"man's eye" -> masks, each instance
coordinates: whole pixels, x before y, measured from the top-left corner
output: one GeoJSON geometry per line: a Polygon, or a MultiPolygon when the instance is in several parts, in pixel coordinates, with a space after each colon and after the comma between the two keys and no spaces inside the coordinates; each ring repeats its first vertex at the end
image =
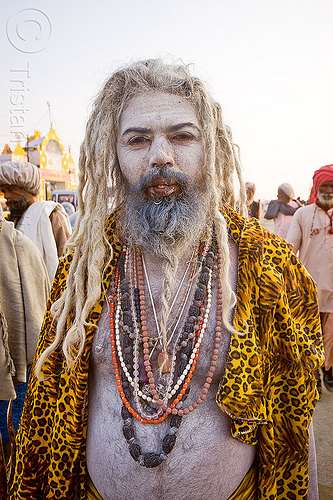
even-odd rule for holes
{"type": "Polygon", "coordinates": [[[173,140],[181,142],[184,141],[188,141],[192,139],[193,138],[192,134],[185,132],[180,132],[178,133],[173,135],[172,138],[173,140]]]}
{"type": "Polygon", "coordinates": [[[147,137],[143,136],[137,136],[135,137],[134,137],[129,140],[129,144],[136,145],[144,144],[146,142],[150,140],[147,137]]]}

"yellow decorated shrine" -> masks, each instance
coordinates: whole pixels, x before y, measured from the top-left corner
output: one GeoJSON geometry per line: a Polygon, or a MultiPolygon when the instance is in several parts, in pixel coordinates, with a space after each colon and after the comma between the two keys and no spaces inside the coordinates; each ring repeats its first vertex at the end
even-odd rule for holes
{"type": "Polygon", "coordinates": [[[76,166],[71,153],[70,147],[67,154],[63,145],[55,130],[51,125],[49,133],[42,137],[40,132],[36,130],[33,135],[28,138],[26,146],[26,152],[27,160],[39,167],[41,176],[43,191],[42,199],[50,199],[50,192],[56,189],[73,190],[77,190],[77,177],[76,166]]]}
{"type": "Polygon", "coordinates": [[[24,148],[18,141],[14,151],[6,143],[0,158],[1,164],[7,161],[28,161],[34,164],[39,168],[42,182],[42,191],[39,199],[51,199],[51,191],[56,190],[76,190],[78,185],[77,178],[77,169],[69,147],[68,152],[66,152],[64,147],[51,123],[50,132],[46,135],[42,137],[40,131],[35,130],[33,135],[28,138],[24,148]]]}

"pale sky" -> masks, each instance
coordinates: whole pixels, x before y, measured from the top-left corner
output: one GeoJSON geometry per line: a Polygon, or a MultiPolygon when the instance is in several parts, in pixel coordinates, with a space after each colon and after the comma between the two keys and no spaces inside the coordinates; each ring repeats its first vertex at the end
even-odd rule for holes
{"type": "Polygon", "coordinates": [[[0,85],[0,149],[7,143],[15,146],[15,130],[30,134],[35,129],[41,130],[44,135],[49,129],[47,100],[51,103],[53,123],[66,149],[70,144],[76,161],[86,122],[94,97],[109,74],[121,65],[135,59],[168,56],[193,64],[194,72],[204,79],[215,98],[221,103],[226,121],[232,128],[235,142],[240,146],[245,180],[256,182],[258,199],[276,198],[277,186],[283,182],[292,183],[297,197],[307,198],[314,170],[333,161],[333,0],[170,0],[166,1],[74,0],[1,0],[0,11],[1,80],[0,85]],[[18,87],[22,90],[18,106],[18,87]]]}

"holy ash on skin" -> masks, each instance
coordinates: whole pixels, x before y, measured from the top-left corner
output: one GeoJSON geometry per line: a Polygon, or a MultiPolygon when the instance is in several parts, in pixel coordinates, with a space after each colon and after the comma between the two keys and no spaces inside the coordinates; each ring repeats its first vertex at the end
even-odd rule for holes
{"type": "MultiPolygon", "coordinates": [[[[89,376],[89,414],[87,444],[87,462],[89,474],[104,499],[129,498],[134,490],[138,498],[164,498],[163,489],[168,488],[167,497],[186,498],[190,489],[193,499],[210,498],[227,499],[246,474],[255,456],[256,448],[236,440],[231,436],[229,418],[216,406],[215,397],[227,355],[230,335],[226,330],[219,357],[219,362],[206,402],[182,422],[178,443],[184,443],[174,449],[157,474],[152,475],[149,469],[139,467],[130,455],[126,443],[118,444],[122,433],[121,402],[115,381],[110,370],[105,368],[110,364],[111,351],[106,339],[110,338],[108,313],[103,324],[103,313],[92,350],[91,370],[89,376]],[[187,467],[178,466],[183,462],[185,448],[187,467]],[[197,467],[200,461],[205,461],[205,468],[197,467]],[[225,461],[226,456],[237,459],[225,461]],[[216,475],[217,466],[221,474],[216,475]],[[120,477],[128,477],[125,482],[120,477]]],[[[121,117],[117,150],[120,167],[129,188],[137,186],[153,168],[166,167],[171,171],[187,175],[193,181],[199,183],[202,178],[205,157],[202,135],[194,107],[186,101],[176,96],[159,92],[150,92],[133,98],[121,117]]],[[[168,423],[164,422],[158,426],[143,426],[135,420],[133,424],[135,433],[144,453],[159,448],[168,428],[168,423]]],[[[203,340],[195,376],[191,382],[193,394],[199,393],[206,379],[215,338],[211,334],[203,340]]],[[[161,177],[157,183],[151,183],[146,190],[147,200],[170,196],[170,190],[177,195],[180,184],[161,177]]],[[[145,259],[154,300],[162,295],[161,263],[150,255],[145,259]]],[[[231,272],[233,289],[236,289],[238,252],[233,245],[231,272]]],[[[181,285],[179,297],[184,296],[185,284],[180,285],[187,258],[181,258],[182,267],[176,275],[175,290],[181,285]]],[[[152,310],[148,304],[147,318],[150,331],[155,332],[152,310]]],[[[209,319],[208,332],[214,331],[216,318],[214,314],[209,319]]],[[[216,310],[217,290],[215,286],[212,298],[212,310],[216,310]]],[[[160,305],[157,300],[155,304],[158,319],[160,316],[160,305]]],[[[175,303],[176,310],[180,305],[180,297],[175,303]]]]}
{"type": "MultiPolygon", "coordinates": [[[[162,92],[151,91],[132,98],[121,117],[117,147],[117,152],[120,168],[128,185],[132,186],[139,182],[149,171],[153,167],[166,165],[174,171],[186,174],[194,181],[201,182],[205,156],[202,134],[194,106],[189,102],[178,96],[162,92]]],[[[174,192],[178,195],[179,187],[176,183],[172,184],[161,177],[154,180],[147,191],[147,198],[167,196],[174,192]]]]}
{"type": "MultiPolygon", "coordinates": [[[[195,108],[188,100],[175,95],[159,91],[149,91],[133,97],[123,112],[120,119],[117,147],[117,154],[120,168],[129,189],[137,187],[144,178],[154,169],[168,169],[169,173],[182,174],[199,187],[203,185],[203,175],[205,156],[203,136],[195,108]]],[[[181,194],[181,184],[175,179],[163,175],[154,176],[146,188],[146,196],[148,200],[181,194]]],[[[190,258],[192,250],[188,244],[183,250],[182,258],[190,258]]],[[[157,262],[157,269],[161,268],[161,262],[157,262]]],[[[152,261],[150,257],[148,267],[152,261]]],[[[153,268],[148,270],[153,273],[153,268]]]]}

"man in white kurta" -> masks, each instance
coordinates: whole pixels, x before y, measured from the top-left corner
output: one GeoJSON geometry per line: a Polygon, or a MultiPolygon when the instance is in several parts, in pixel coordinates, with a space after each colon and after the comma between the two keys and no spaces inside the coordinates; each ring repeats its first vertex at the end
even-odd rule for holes
{"type": "Polygon", "coordinates": [[[295,212],[288,233],[287,240],[293,244],[293,250],[296,254],[299,250],[299,258],[317,283],[318,291],[319,308],[321,317],[325,354],[324,382],[327,389],[333,393],[333,378],[332,374],[333,358],[333,165],[327,165],[316,171],[313,177],[312,199],[313,203],[301,208],[295,212]]]}

